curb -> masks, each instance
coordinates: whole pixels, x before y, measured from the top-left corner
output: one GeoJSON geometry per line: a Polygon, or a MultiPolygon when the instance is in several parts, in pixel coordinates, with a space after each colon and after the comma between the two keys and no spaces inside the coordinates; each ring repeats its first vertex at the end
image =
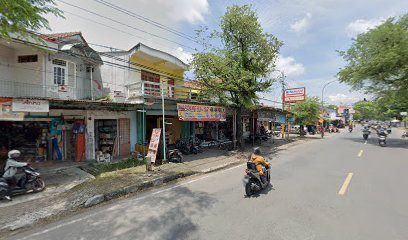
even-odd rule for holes
{"type": "Polygon", "coordinates": [[[121,189],[113,191],[103,194],[94,195],[83,202],[80,206],[87,208],[97,205],[101,203],[105,202],[124,196],[151,188],[161,186],[169,182],[182,178],[190,176],[197,174],[197,172],[191,172],[173,174],[166,176],[164,176],[137,184],[131,185],[121,189]]]}

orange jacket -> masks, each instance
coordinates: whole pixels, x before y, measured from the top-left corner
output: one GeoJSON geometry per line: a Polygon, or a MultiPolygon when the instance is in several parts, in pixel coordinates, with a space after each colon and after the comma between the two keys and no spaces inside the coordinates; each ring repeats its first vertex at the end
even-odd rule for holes
{"type": "Polygon", "coordinates": [[[270,163],[265,161],[264,157],[260,156],[261,155],[252,154],[250,158],[251,161],[256,164],[256,168],[260,175],[264,175],[263,169],[263,166],[269,166],[270,164],[270,163]]]}

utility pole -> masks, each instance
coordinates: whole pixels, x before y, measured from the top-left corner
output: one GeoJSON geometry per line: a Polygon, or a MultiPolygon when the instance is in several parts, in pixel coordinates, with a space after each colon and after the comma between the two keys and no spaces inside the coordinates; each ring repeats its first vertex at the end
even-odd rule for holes
{"type": "MultiPolygon", "coordinates": [[[[282,93],[282,112],[284,115],[285,107],[285,84],[284,79],[285,77],[283,72],[280,72],[281,74],[282,93]]],[[[281,124],[282,137],[283,140],[285,137],[285,124],[283,124],[285,123],[281,124]]]]}

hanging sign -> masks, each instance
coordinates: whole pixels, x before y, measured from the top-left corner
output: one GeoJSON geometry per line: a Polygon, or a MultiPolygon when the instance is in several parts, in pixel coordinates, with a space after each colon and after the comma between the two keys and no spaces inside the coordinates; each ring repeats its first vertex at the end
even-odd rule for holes
{"type": "Polygon", "coordinates": [[[148,150],[147,157],[149,157],[150,158],[152,163],[154,163],[155,162],[158,149],[158,148],[160,141],[161,132],[161,128],[154,128],[152,132],[152,133],[148,150]]]}
{"type": "Polygon", "coordinates": [[[304,101],[305,99],[306,94],[305,93],[305,87],[301,87],[303,88],[298,88],[286,89],[284,93],[284,102],[289,103],[293,102],[304,101]]]}
{"type": "Polygon", "coordinates": [[[198,121],[196,122],[205,121],[226,121],[226,110],[224,107],[212,106],[199,105],[187,104],[177,104],[178,114],[180,122],[181,121],[191,121],[193,122],[198,121]]]}
{"type": "Polygon", "coordinates": [[[3,101],[0,97],[0,121],[23,121],[24,119],[24,113],[20,112],[14,112],[10,109],[12,109],[12,104],[11,99],[9,100],[5,100],[3,101]]]}
{"type": "Polygon", "coordinates": [[[17,112],[49,112],[49,101],[47,100],[26,99],[13,99],[12,102],[12,111],[17,112]]]}

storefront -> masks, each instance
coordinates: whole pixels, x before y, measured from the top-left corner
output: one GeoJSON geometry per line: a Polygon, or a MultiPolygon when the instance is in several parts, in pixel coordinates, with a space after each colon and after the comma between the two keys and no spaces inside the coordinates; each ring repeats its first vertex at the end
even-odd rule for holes
{"type": "Polygon", "coordinates": [[[14,149],[19,150],[22,154],[23,161],[44,161],[52,158],[52,150],[50,134],[52,118],[46,117],[40,117],[32,116],[32,113],[49,112],[49,105],[48,101],[40,100],[22,99],[0,98],[0,130],[1,134],[0,143],[0,150],[1,154],[0,159],[4,161],[7,157],[7,152],[14,149]]]}
{"type": "Polygon", "coordinates": [[[98,110],[89,110],[86,112],[87,116],[87,122],[86,139],[88,148],[87,149],[87,154],[88,158],[100,161],[111,161],[115,159],[121,159],[129,157],[132,149],[131,146],[131,121],[136,125],[132,120],[131,114],[134,115],[134,111],[120,111],[98,110]]]}
{"type": "Polygon", "coordinates": [[[227,116],[225,107],[211,106],[200,105],[186,104],[177,104],[178,114],[179,120],[186,124],[192,124],[192,135],[194,135],[201,140],[206,141],[221,140],[232,140],[232,116],[227,122],[227,116]]]}

